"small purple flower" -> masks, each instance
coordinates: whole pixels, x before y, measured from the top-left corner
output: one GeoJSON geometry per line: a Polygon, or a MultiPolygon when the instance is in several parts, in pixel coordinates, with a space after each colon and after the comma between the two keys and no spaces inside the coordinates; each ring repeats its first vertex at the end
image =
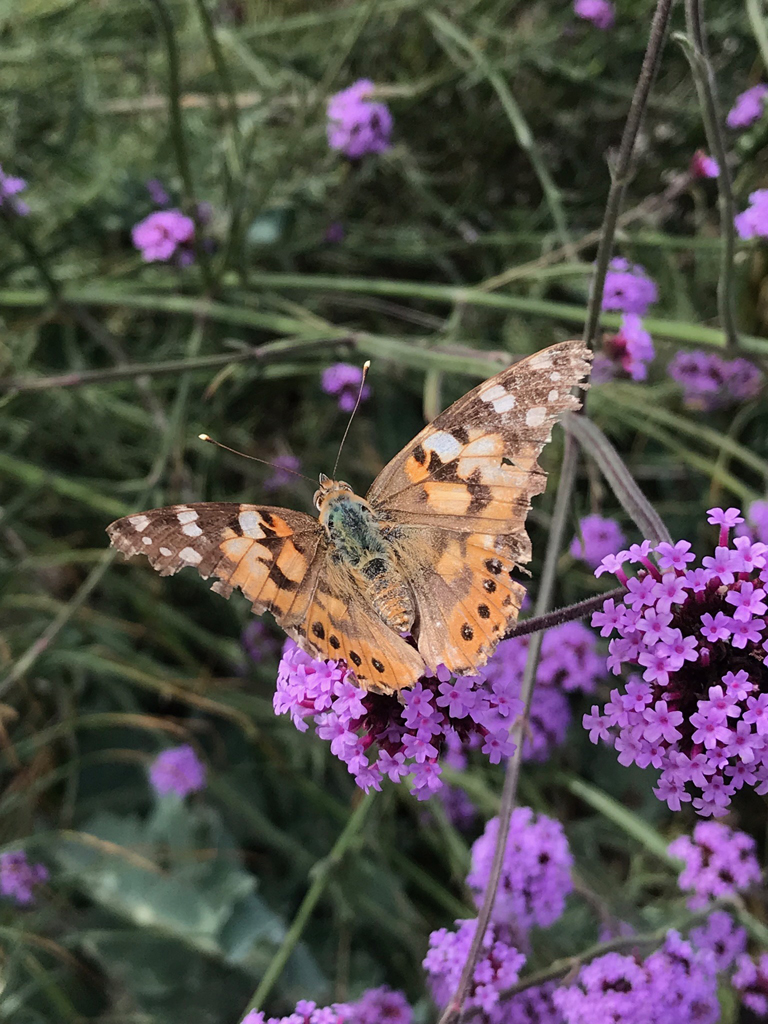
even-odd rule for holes
{"type": "Polygon", "coordinates": [[[392,117],[385,103],[371,101],[370,96],[376,90],[373,82],[363,79],[331,97],[327,107],[328,126],[327,133],[330,148],[341,152],[350,159],[359,159],[369,153],[382,153],[390,149],[390,137],[392,129],[392,117]]]}
{"type": "Polygon", "coordinates": [[[134,246],[141,251],[143,259],[147,262],[169,260],[178,250],[188,252],[194,236],[195,226],[193,220],[177,210],[163,210],[152,213],[132,228],[132,238],[134,246]]]}
{"type": "Polygon", "coordinates": [[[755,843],[752,837],[714,821],[701,821],[694,827],[693,838],[685,835],[679,837],[668,846],[670,855],[682,861],[685,866],[679,877],[679,888],[693,893],[688,902],[692,909],[704,908],[709,901],[741,892],[760,881],[761,874],[755,854],[755,843]]]}
{"type": "Polygon", "coordinates": [[[759,369],[746,359],[725,360],[716,354],[699,350],[678,352],[668,366],[668,374],[683,387],[683,400],[687,406],[707,411],[726,407],[755,397],[759,394],[762,384],[762,375],[759,369]]]}
{"type": "Polygon", "coordinates": [[[204,789],[206,782],[206,768],[190,745],[186,744],[165,750],[156,757],[150,768],[150,781],[158,794],[163,795],[174,793],[183,798],[189,794],[204,789]]]}
{"type": "MultiPolygon", "coordinates": [[[[326,394],[337,395],[339,408],[344,412],[350,413],[354,407],[363,377],[363,372],[360,367],[345,363],[337,363],[325,369],[322,375],[322,389],[326,394]]],[[[369,386],[365,384],[362,390],[361,401],[366,401],[371,395],[369,386]]]]}
{"type": "Polygon", "coordinates": [[[746,128],[763,115],[765,97],[768,93],[768,85],[758,84],[740,94],[726,117],[726,123],[731,128],[746,128]]]}
{"type": "Polygon", "coordinates": [[[610,0],[574,0],[574,12],[577,17],[590,21],[598,28],[602,30],[610,29],[613,25],[615,20],[615,10],[610,0]]]}
{"type": "Polygon", "coordinates": [[[48,880],[49,874],[47,868],[42,864],[32,864],[28,861],[26,852],[22,850],[0,853],[0,895],[13,899],[19,905],[31,905],[34,901],[36,888],[48,880]]]}
{"type": "Polygon", "coordinates": [[[29,208],[24,201],[16,198],[19,193],[27,188],[27,182],[21,178],[8,175],[3,172],[2,167],[0,167],[0,205],[20,216],[26,216],[29,212],[29,208]]]}
{"type": "Polygon", "coordinates": [[[717,161],[699,148],[694,154],[691,160],[690,167],[690,172],[693,178],[700,179],[709,179],[718,178],[720,169],[717,161]]]}
{"type": "Polygon", "coordinates": [[[161,182],[157,179],[151,179],[146,182],[146,188],[153,203],[157,206],[162,208],[171,206],[171,199],[161,182]]]}
{"type": "Polygon", "coordinates": [[[758,189],[749,195],[749,206],[742,212],[735,216],[734,223],[736,230],[740,238],[747,240],[757,237],[768,237],[768,189],[758,189]]]}
{"type": "Polygon", "coordinates": [[[413,1016],[413,1011],[402,992],[393,990],[386,986],[382,986],[377,988],[368,990],[355,1002],[349,1005],[351,1013],[348,1024],[411,1024],[413,1016]]]}
{"type": "Polygon", "coordinates": [[[625,258],[617,257],[612,260],[605,281],[602,308],[607,311],[616,310],[636,314],[640,317],[645,315],[649,306],[655,303],[659,297],[656,285],[648,276],[644,268],[639,265],[631,265],[625,258]]]}
{"type": "MultiPolygon", "coordinates": [[[[497,925],[509,927],[516,935],[526,934],[534,926],[547,927],[562,915],[566,897],[572,890],[571,870],[573,862],[565,835],[559,822],[542,814],[537,815],[528,807],[519,807],[513,811],[499,888],[491,920],[497,925]]],[[[488,882],[498,831],[498,818],[493,818],[488,823],[482,836],[473,844],[471,869],[466,883],[479,905],[488,882]]]]}
{"type": "Polygon", "coordinates": [[[614,519],[602,517],[596,513],[582,518],[579,522],[579,531],[581,535],[574,536],[569,549],[571,555],[575,558],[585,561],[592,569],[596,569],[604,557],[620,549],[625,542],[625,537],[618,523],[614,519]]]}
{"type": "Polygon", "coordinates": [[[272,491],[287,487],[294,482],[296,473],[300,472],[301,462],[296,456],[289,454],[276,455],[271,464],[274,471],[264,482],[263,486],[266,491],[272,491]]]}
{"type": "Polygon", "coordinates": [[[716,969],[719,973],[729,970],[737,958],[745,952],[747,943],[747,934],[744,928],[736,925],[731,915],[724,911],[713,911],[702,926],[691,931],[688,939],[698,948],[711,951],[714,956],[716,969]]]}
{"type": "Polygon", "coordinates": [[[762,1018],[768,1016],[768,953],[762,953],[756,961],[744,953],[737,959],[737,969],[732,978],[732,984],[741,996],[742,1003],[756,1015],[762,1018]]]}
{"type": "Polygon", "coordinates": [[[641,318],[636,313],[625,313],[622,318],[621,326],[619,332],[613,335],[603,335],[602,350],[600,368],[600,382],[604,382],[617,376],[627,377],[633,380],[640,381],[647,379],[648,365],[655,357],[655,350],[651,336],[643,327],[641,318]]]}

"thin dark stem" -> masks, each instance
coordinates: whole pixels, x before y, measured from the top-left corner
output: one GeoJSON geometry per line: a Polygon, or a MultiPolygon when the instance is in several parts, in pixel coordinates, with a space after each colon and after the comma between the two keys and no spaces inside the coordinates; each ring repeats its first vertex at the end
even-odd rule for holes
{"type": "Polygon", "coordinates": [[[735,227],[735,206],[730,172],[722,128],[722,118],[718,99],[716,82],[709,57],[704,23],[703,0],[685,0],[685,11],[688,36],[684,48],[689,60],[698,95],[709,151],[718,163],[718,201],[720,216],[720,228],[723,242],[718,290],[718,304],[721,323],[726,337],[726,347],[735,351],[739,344],[734,295],[734,259],[736,246],[735,227]]]}
{"type": "Polygon", "coordinates": [[[592,346],[599,328],[601,309],[605,280],[612,253],[615,232],[627,185],[631,177],[631,162],[638,133],[641,126],[651,88],[658,70],[671,10],[674,0],[658,0],[651,26],[648,44],[640,73],[632,99],[620,145],[618,157],[614,168],[602,226],[593,287],[583,337],[585,344],[592,346]]]}
{"type": "Polygon", "coordinates": [[[564,607],[539,616],[535,616],[518,623],[515,627],[506,633],[502,639],[510,639],[544,631],[567,622],[583,618],[600,609],[605,601],[609,599],[620,599],[626,591],[622,586],[569,606],[564,607]]]}
{"type": "MultiPolygon", "coordinates": [[[[498,816],[498,831],[494,854],[481,908],[478,914],[477,925],[457,989],[439,1020],[439,1024],[452,1024],[457,1021],[469,990],[491,916],[502,872],[512,813],[515,807],[525,733],[529,717],[543,634],[539,632],[532,635],[521,685],[520,697],[524,705],[524,710],[511,731],[515,749],[508,762],[498,816]]],[[[567,520],[578,459],[578,447],[571,435],[566,435],[565,450],[535,609],[535,617],[543,616],[550,605],[556,577],[557,563],[567,520]]]]}
{"type": "Polygon", "coordinates": [[[186,139],[181,104],[180,58],[172,16],[165,0],[149,0],[155,9],[165,41],[168,61],[169,93],[169,112],[171,124],[171,137],[178,169],[183,183],[187,213],[192,217],[196,227],[194,240],[195,252],[206,287],[210,293],[213,289],[213,282],[208,255],[202,243],[202,231],[186,139]]]}

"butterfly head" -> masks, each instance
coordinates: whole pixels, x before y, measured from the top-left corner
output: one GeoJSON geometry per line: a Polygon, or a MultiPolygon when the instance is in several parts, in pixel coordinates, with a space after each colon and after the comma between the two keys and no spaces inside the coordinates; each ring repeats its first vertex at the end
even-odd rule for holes
{"type": "Polygon", "coordinates": [[[319,479],[320,486],[314,494],[313,503],[320,513],[330,500],[342,497],[347,497],[354,494],[353,490],[346,482],[338,480],[333,480],[321,472],[319,479]]]}

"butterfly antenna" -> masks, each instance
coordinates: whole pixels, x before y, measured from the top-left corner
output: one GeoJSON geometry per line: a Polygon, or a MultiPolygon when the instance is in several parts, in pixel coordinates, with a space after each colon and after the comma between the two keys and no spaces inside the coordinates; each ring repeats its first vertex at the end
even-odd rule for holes
{"type": "Polygon", "coordinates": [[[307,480],[311,483],[316,483],[312,479],[298,472],[283,466],[277,466],[270,462],[241,452],[223,444],[215,440],[205,433],[200,433],[197,437],[201,440],[212,444],[224,450],[252,461],[258,462],[268,466],[281,472],[285,472],[298,477],[302,479],[307,480]]]}
{"type": "Polygon", "coordinates": [[[363,364],[362,371],[362,376],[357,398],[339,447],[333,470],[331,475],[334,480],[336,476],[336,472],[344,445],[352,423],[363,395],[367,373],[371,364],[369,359],[363,364]]]}

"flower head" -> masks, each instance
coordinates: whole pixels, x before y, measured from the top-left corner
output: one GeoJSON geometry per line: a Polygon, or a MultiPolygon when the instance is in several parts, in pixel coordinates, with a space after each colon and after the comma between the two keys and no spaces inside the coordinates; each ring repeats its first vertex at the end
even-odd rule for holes
{"type": "Polygon", "coordinates": [[[715,966],[718,973],[729,970],[737,958],[746,951],[747,935],[745,928],[736,925],[731,915],[724,911],[713,911],[702,926],[692,930],[689,936],[690,941],[698,948],[711,951],[715,960],[715,966]]]}
{"type": "Polygon", "coordinates": [[[746,128],[763,115],[765,97],[768,93],[768,85],[758,84],[740,94],[726,117],[726,123],[731,128],[746,128]]]}
{"type": "Polygon", "coordinates": [[[25,850],[11,851],[0,854],[0,895],[13,899],[20,905],[31,905],[34,901],[36,888],[47,880],[49,876],[47,868],[42,864],[31,864],[28,860],[25,850]]]}
{"type": "Polygon", "coordinates": [[[737,963],[737,969],[732,978],[732,983],[735,989],[740,993],[742,1002],[750,1010],[759,1017],[768,1017],[768,953],[763,952],[755,961],[745,953],[739,957],[737,963]]]}
{"type": "Polygon", "coordinates": [[[371,101],[370,96],[376,90],[373,82],[362,79],[331,97],[327,107],[328,124],[327,133],[330,148],[341,152],[350,159],[359,159],[369,153],[382,153],[389,149],[392,126],[392,117],[385,103],[371,101]]]}
{"type": "Polygon", "coordinates": [[[628,377],[633,380],[640,381],[647,379],[647,365],[656,355],[651,335],[643,328],[642,319],[636,313],[627,313],[623,315],[619,332],[613,335],[604,335],[601,353],[597,358],[598,364],[599,384],[618,376],[628,377]]]}
{"type": "Polygon", "coordinates": [[[735,216],[734,223],[736,230],[740,238],[747,240],[757,237],[768,237],[768,189],[758,189],[750,194],[749,199],[750,205],[742,212],[735,216]]]}
{"type": "Polygon", "coordinates": [[[610,29],[613,25],[615,20],[615,12],[613,4],[610,0],[574,0],[574,12],[577,17],[590,21],[598,28],[604,30],[610,29]]]}
{"type": "Polygon", "coordinates": [[[568,550],[573,557],[585,561],[593,570],[597,567],[605,556],[620,549],[625,544],[625,537],[617,521],[597,514],[593,514],[579,519],[579,531],[581,536],[575,535],[568,550]]]}
{"type": "Polygon", "coordinates": [[[8,175],[3,172],[2,167],[0,167],[0,205],[20,216],[28,215],[30,209],[24,201],[16,198],[19,193],[27,188],[27,182],[21,178],[8,175]]]}
{"type": "Polygon", "coordinates": [[[683,387],[683,400],[688,407],[707,410],[726,407],[756,397],[762,387],[762,375],[759,369],[748,360],[741,358],[730,360],[723,359],[716,354],[700,350],[678,352],[668,366],[669,376],[683,387]]]}
{"type": "Polygon", "coordinates": [[[167,207],[171,205],[171,199],[161,182],[157,179],[151,179],[146,182],[146,188],[153,203],[159,207],[167,207]]]}
{"type": "Polygon", "coordinates": [[[624,689],[614,689],[602,712],[596,706],[583,722],[594,742],[604,739],[616,746],[621,763],[661,769],[656,795],[676,810],[689,801],[702,816],[723,816],[735,791],[746,785],[768,793],[768,693],[762,692],[766,636],[766,591],[768,547],[740,536],[730,545],[729,538],[742,521],[737,509],[710,510],[709,521],[719,527],[715,552],[695,568],[685,542],[657,545],[654,560],[640,560],[637,575],[628,578],[622,567],[631,559],[628,551],[611,563],[615,572],[623,574],[627,591],[621,601],[607,601],[591,623],[610,639],[608,665],[618,675],[625,664],[632,672],[624,689]]]}
{"type": "Polygon", "coordinates": [[[658,292],[656,285],[647,274],[641,265],[630,265],[626,259],[618,257],[612,260],[606,276],[602,304],[604,310],[616,310],[636,314],[640,317],[644,316],[649,306],[657,302],[658,292]]]}
{"type": "Polygon", "coordinates": [[[263,483],[264,489],[268,491],[278,490],[292,484],[295,478],[295,474],[299,472],[302,463],[296,456],[289,454],[282,454],[274,457],[270,463],[274,471],[263,483]]]}
{"type": "Polygon", "coordinates": [[[157,210],[135,225],[131,232],[134,246],[141,251],[144,262],[167,261],[175,254],[191,253],[191,245],[194,235],[195,225],[191,218],[175,210],[157,210]]]}
{"type": "Polygon", "coordinates": [[[206,768],[190,745],[186,744],[165,750],[156,757],[150,768],[150,781],[159,795],[174,793],[183,798],[190,793],[202,790],[206,783],[206,768]]]}
{"type": "Polygon", "coordinates": [[[694,154],[691,160],[690,171],[692,177],[699,179],[707,179],[718,178],[720,171],[719,165],[716,160],[704,152],[703,150],[699,149],[694,154]]]}
{"type": "Polygon", "coordinates": [[[357,1001],[349,1005],[350,1013],[349,1024],[411,1024],[413,1012],[402,992],[393,990],[386,986],[367,990],[357,1001]]]}
{"type": "Polygon", "coordinates": [[[706,906],[709,900],[734,895],[760,880],[760,870],[755,854],[755,843],[752,837],[714,821],[701,821],[695,826],[692,838],[684,834],[670,844],[669,853],[674,857],[682,860],[685,866],[679,877],[679,888],[693,892],[688,904],[694,909],[706,906]]]}
{"type": "MultiPolygon", "coordinates": [[[[351,413],[354,407],[363,377],[363,372],[361,368],[352,364],[342,363],[337,363],[325,369],[322,375],[322,389],[326,394],[337,395],[339,408],[344,412],[351,413]]],[[[365,384],[362,389],[361,401],[366,401],[371,395],[369,386],[365,384]]]]}

